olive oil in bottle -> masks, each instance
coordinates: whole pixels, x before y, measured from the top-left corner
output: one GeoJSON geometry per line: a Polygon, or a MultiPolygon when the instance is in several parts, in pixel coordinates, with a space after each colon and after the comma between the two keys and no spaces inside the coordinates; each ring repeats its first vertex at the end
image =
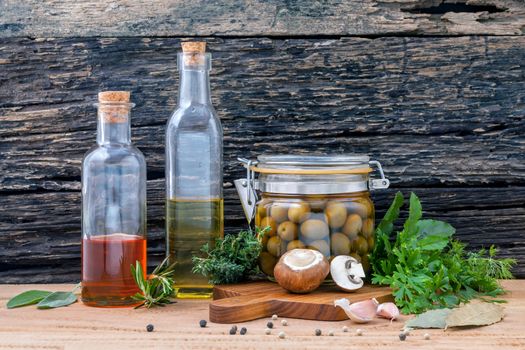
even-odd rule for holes
{"type": "Polygon", "coordinates": [[[178,54],[178,66],[180,73],[180,83],[178,107],[169,120],[166,131],[166,219],[167,253],[171,261],[176,263],[174,279],[179,298],[208,298],[212,296],[212,287],[205,276],[192,273],[192,257],[202,255],[200,250],[205,243],[214,244],[215,238],[223,236],[222,154],[222,130],[220,122],[211,103],[209,83],[209,72],[211,65],[211,55],[205,52],[205,42],[184,42],[183,52],[178,54]]]}
{"type": "Polygon", "coordinates": [[[168,253],[176,263],[175,268],[175,288],[180,298],[190,298],[211,297],[212,287],[205,276],[191,273],[193,265],[192,258],[201,254],[200,249],[204,244],[214,245],[215,239],[222,236],[223,228],[223,200],[218,198],[209,200],[174,199],[167,202],[168,253]]]}

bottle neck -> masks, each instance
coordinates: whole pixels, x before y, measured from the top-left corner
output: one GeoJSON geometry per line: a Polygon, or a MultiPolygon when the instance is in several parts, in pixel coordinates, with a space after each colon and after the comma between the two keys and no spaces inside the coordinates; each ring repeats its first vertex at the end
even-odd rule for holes
{"type": "Polygon", "coordinates": [[[209,70],[188,70],[184,69],[180,71],[179,106],[189,105],[193,103],[211,105],[209,77],[209,70]]]}
{"type": "Polygon", "coordinates": [[[130,106],[109,106],[99,105],[98,114],[98,119],[97,142],[99,145],[112,144],[130,144],[131,142],[130,119],[129,118],[130,106]]]}

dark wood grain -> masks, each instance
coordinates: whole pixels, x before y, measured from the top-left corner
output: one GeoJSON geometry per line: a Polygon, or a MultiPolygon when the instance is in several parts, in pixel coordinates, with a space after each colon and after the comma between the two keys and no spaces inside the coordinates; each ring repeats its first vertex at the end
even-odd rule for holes
{"type": "Polygon", "coordinates": [[[209,304],[209,321],[217,323],[232,323],[243,322],[265,317],[270,317],[275,314],[283,317],[327,321],[337,321],[349,319],[342,309],[334,306],[334,300],[341,298],[350,298],[354,302],[376,298],[379,303],[393,301],[390,287],[374,287],[367,285],[352,293],[342,292],[334,286],[323,286],[311,293],[305,294],[295,294],[287,292],[276,283],[265,281],[232,285],[219,285],[214,287],[213,301],[209,304]]]}
{"type": "MultiPolygon", "coordinates": [[[[212,95],[225,130],[225,165],[226,229],[232,233],[247,225],[231,182],[244,174],[235,157],[253,157],[261,153],[349,152],[366,153],[381,161],[392,183],[392,190],[373,194],[381,216],[396,190],[414,191],[421,196],[427,216],[447,220],[457,228],[458,238],[471,244],[472,250],[495,243],[501,247],[501,254],[518,258],[517,276],[525,276],[525,141],[523,137],[525,130],[525,37],[470,37],[418,37],[277,39],[263,38],[206,38],[213,53],[212,95]]],[[[130,89],[136,106],[133,112],[133,140],[147,157],[149,185],[149,242],[150,264],[157,262],[164,250],[163,237],[164,126],[176,103],[178,81],[175,60],[180,38],[80,38],[46,39],[12,38],[0,40],[0,217],[0,278],[7,283],[27,282],[76,281],[79,275],[80,235],[80,167],[82,156],[95,141],[96,117],[92,102],[100,89],[130,89]]]]}
{"type": "Polygon", "coordinates": [[[44,1],[30,0],[22,2],[15,0],[3,0],[0,4],[0,37],[21,36],[44,37],[99,36],[203,36],[218,35],[222,36],[315,35],[391,35],[395,34],[416,35],[484,34],[499,35],[522,35],[525,24],[525,6],[521,0],[399,0],[379,1],[375,0],[319,1],[273,1],[255,0],[209,1],[160,0],[149,2],[146,7],[141,0],[97,1],[51,0],[44,1]]]}

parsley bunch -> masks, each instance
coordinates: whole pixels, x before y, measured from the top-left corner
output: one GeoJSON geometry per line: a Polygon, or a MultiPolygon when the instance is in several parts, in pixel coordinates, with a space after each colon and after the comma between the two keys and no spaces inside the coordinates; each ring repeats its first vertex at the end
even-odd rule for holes
{"type": "Polygon", "coordinates": [[[255,234],[251,231],[241,231],[236,235],[227,235],[223,238],[216,239],[215,246],[211,248],[209,244],[205,244],[201,249],[206,257],[193,257],[193,273],[199,273],[208,277],[211,284],[221,284],[236,283],[246,279],[251,275],[259,274],[258,262],[258,258],[262,248],[261,240],[266,230],[261,230],[255,234]]]}
{"type": "Polygon", "coordinates": [[[376,230],[376,245],[370,257],[373,271],[372,284],[387,284],[392,288],[395,301],[403,313],[420,313],[430,309],[453,307],[474,298],[493,297],[505,293],[496,279],[512,278],[511,269],[517,262],[513,259],[496,259],[497,250],[493,246],[488,250],[483,249],[477,252],[469,252],[465,250],[466,245],[452,238],[455,232],[454,227],[444,221],[422,219],[422,207],[418,198],[413,192],[410,197],[409,215],[401,230],[394,235],[394,225],[398,218],[404,199],[402,194],[398,191],[393,202],[376,230]]]}

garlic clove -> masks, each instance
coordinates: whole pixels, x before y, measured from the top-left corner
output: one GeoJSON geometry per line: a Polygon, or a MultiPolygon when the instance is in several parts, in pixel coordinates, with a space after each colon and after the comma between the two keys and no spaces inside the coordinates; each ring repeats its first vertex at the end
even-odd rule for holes
{"type": "Polygon", "coordinates": [[[377,310],[377,316],[385,318],[392,320],[396,320],[399,316],[400,314],[399,310],[395,304],[391,302],[388,302],[378,305],[377,310]]]}
{"type": "Polygon", "coordinates": [[[342,308],[350,319],[354,322],[359,323],[366,323],[371,321],[376,315],[378,303],[375,298],[354,303],[351,304],[349,300],[345,298],[341,298],[334,301],[334,306],[342,308]]]}

